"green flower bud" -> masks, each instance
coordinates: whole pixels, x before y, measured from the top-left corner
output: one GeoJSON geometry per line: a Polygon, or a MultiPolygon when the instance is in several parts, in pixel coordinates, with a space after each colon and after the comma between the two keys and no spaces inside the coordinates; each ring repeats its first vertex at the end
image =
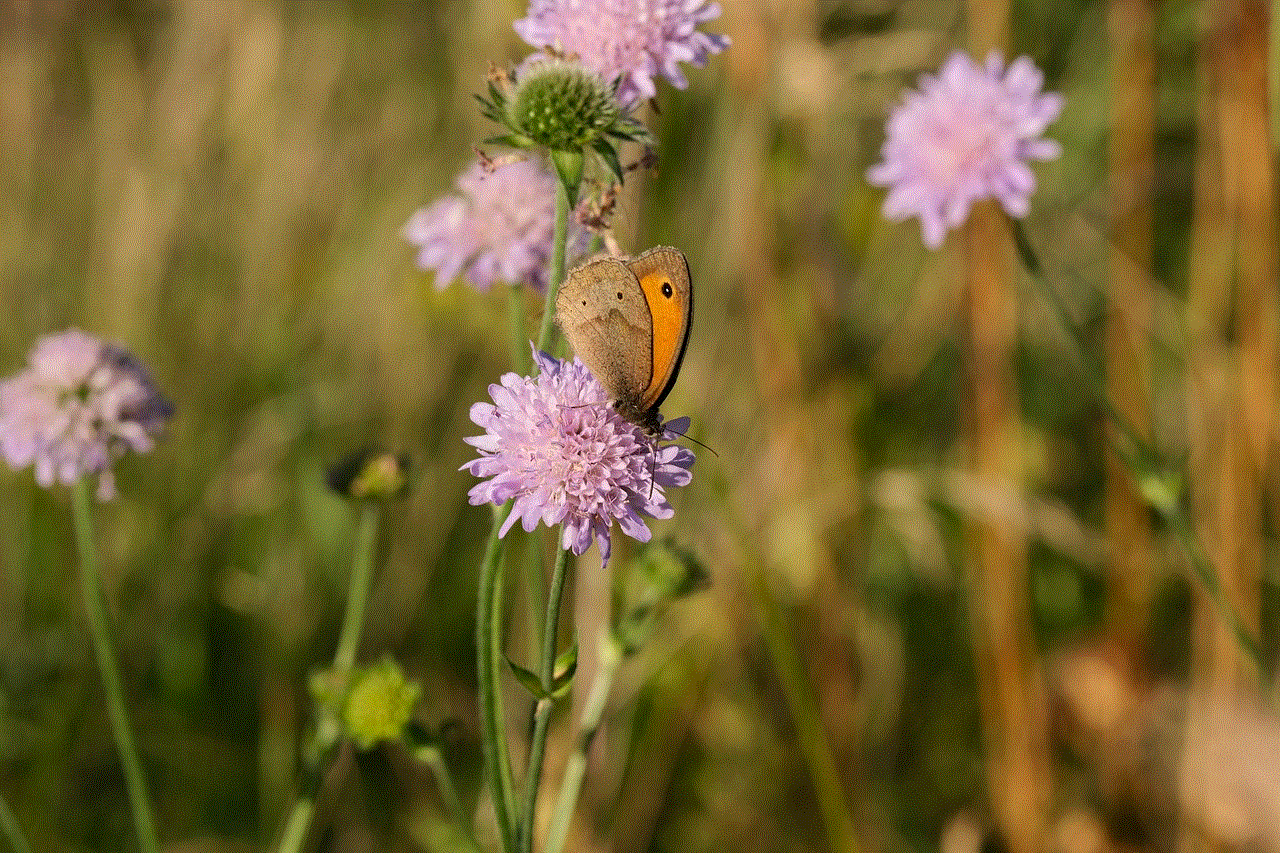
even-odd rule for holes
{"type": "Polygon", "coordinates": [[[614,127],[622,115],[622,110],[611,87],[598,76],[577,63],[559,59],[550,59],[531,64],[523,73],[506,105],[509,126],[538,144],[552,150],[565,151],[580,151],[614,127]]]}
{"type": "Polygon", "coordinates": [[[376,499],[401,496],[408,487],[408,460],[405,456],[377,450],[362,450],[344,459],[327,472],[327,483],[332,490],[349,497],[364,499],[376,499]]]}
{"type": "Polygon", "coordinates": [[[477,95],[483,114],[509,132],[485,140],[485,144],[498,144],[520,149],[541,149],[547,153],[556,170],[571,205],[576,205],[587,162],[600,163],[619,185],[624,179],[624,170],[619,159],[618,146],[624,140],[650,146],[654,138],[618,101],[614,87],[577,62],[551,56],[527,63],[518,74],[490,69],[487,95],[477,95]]]}
{"type": "Polygon", "coordinates": [[[394,660],[385,659],[357,673],[343,709],[343,718],[349,736],[360,749],[368,749],[381,741],[398,739],[411,718],[413,708],[421,695],[421,686],[416,682],[408,680],[394,660]]]}

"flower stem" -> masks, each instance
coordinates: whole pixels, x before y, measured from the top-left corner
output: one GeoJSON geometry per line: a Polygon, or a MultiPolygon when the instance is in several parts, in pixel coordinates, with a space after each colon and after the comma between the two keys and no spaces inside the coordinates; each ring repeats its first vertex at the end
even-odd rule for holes
{"type": "Polygon", "coordinates": [[[544,853],[560,853],[565,843],[569,823],[585,777],[588,751],[599,729],[614,676],[622,659],[621,650],[613,637],[607,637],[602,644],[599,667],[584,708],[576,748],[567,761],[562,782],[552,814],[544,853]]]}
{"type": "Polygon", "coordinates": [[[315,799],[312,795],[299,798],[294,805],[281,839],[278,849],[278,853],[297,853],[301,848],[311,823],[315,808],[315,799]]]}
{"type": "Polygon", "coordinates": [[[31,853],[31,849],[22,833],[20,828],[15,818],[4,799],[0,797],[0,829],[9,843],[12,853],[31,853]]]}
{"type": "Polygon", "coordinates": [[[839,778],[830,744],[821,722],[818,709],[791,634],[780,607],[769,590],[762,566],[757,566],[752,578],[756,605],[760,610],[762,633],[795,725],[800,750],[806,761],[817,797],[819,809],[833,851],[840,853],[857,853],[859,848],[852,819],[839,778]]]}
{"type": "Polygon", "coordinates": [[[334,670],[344,676],[353,668],[371,588],[380,509],[378,502],[368,501],[362,507],[356,535],[351,576],[346,609],[334,661],[334,670]]]}
{"type": "Polygon", "coordinates": [[[569,210],[568,198],[564,184],[557,180],[555,216],[551,266],[543,315],[538,340],[538,351],[547,351],[551,339],[557,292],[565,277],[567,229],[569,210]]]}
{"type": "Polygon", "coordinates": [[[1225,594],[1219,573],[1197,539],[1185,508],[1175,495],[1163,494],[1155,499],[1142,488],[1142,483],[1149,475],[1150,464],[1144,464],[1143,459],[1153,460],[1159,457],[1154,447],[1113,403],[1107,391],[1103,369],[1091,355],[1083,333],[1044,274],[1041,264],[1020,221],[1008,220],[1020,257],[1032,280],[1040,287],[1058,322],[1075,345],[1091,392],[1102,407],[1116,434],[1107,438],[1111,450],[1138,486],[1138,494],[1155,510],[1174,533],[1185,552],[1194,573],[1222,622],[1229,626],[1237,644],[1257,670],[1261,683],[1269,683],[1269,672],[1259,639],[1247,625],[1239,612],[1225,594]]]}
{"type": "Polygon", "coordinates": [[[83,602],[90,625],[94,648],[104,688],[108,713],[124,773],[140,847],[141,853],[157,853],[158,843],[153,814],[124,703],[121,681],[109,635],[104,596],[98,566],[90,513],[90,500],[87,481],[82,477],[76,481],[72,489],[74,524],[80,559],[80,574],[83,602]]]}
{"type": "Polygon", "coordinates": [[[481,566],[477,603],[476,632],[478,686],[485,776],[490,788],[502,852],[509,853],[515,850],[515,820],[513,793],[500,687],[502,661],[501,642],[501,620],[502,575],[500,568],[502,544],[498,531],[511,507],[496,508],[492,527],[481,566]]]}
{"type": "Polygon", "coordinates": [[[466,817],[447,765],[439,746],[432,745],[419,750],[416,753],[418,760],[428,765],[434,775],[441,796],[454,821],[457,830],[473,849],[479,850],[467,824],[466,817]]]}
{"type": "MultiPolygon", "coordinates": [[[[1256,670],[1260,683],[1265,687],[1269,680],[1269,671],[1259,642],[1238,611],[1227,598],[1223,586],[1214,566],[1195,537],[1185,513],[1163,506],[1156,506],[1165,522],[1174,532],[1185,551],[1191,567],[1221,619],[1230,629],[1238,645],[1246,654],[1256,670]]],[[[1272,690],[1272,702],[1276,701],[1275,691],[1272,690]]]]}
{"type": "Polygon", "coordinates": [[[511,285],[508,297],[508,317],[509,345],[512,370],[522,374],[528,373],[530,355],[525,327],[525,297],[523,285],[511,285]]]}
{"type": "Polygon", "coordinates": [[[533,735],[525,786],[523,824],[520,837],[522,853],[531,853],[536,819],[536,807],[546,746],[547,733],[555,699],[550,695],[553,689],[557,632],[561,600],[565,581],[568,551],[560,548],[554,564],[543,630],[543,645],[538,675],[543,695],[536,704],[533,735]]]}
{"type": "MultiPolygon", "coordinates": [[[[363,505],[356,533],[347,603],[334,660],[333,670],[343,678],[348,677],[354,665],[372,582],[380,508],[376,502],[369,501],[363,505]]],[[[317,794],[327,757],[323,755],[308,771],[308,777],[314,772],[314,781],[303,785],[303,792],[297,796],[278,847],[278,853],[297,853],[305,841],[315,811],[317,794]]]]}

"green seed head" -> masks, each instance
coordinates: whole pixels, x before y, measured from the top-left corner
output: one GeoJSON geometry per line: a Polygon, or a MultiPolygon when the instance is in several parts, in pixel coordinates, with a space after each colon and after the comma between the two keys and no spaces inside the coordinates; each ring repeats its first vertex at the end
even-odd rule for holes
{"type": "Polygon", "coordinates": [[[622,111],[611,87],[598,76],[577,63],[559,59],[549,59],[532,65],[524,71],[507,105],[508,123],[513,129],[547,149],[565,151],[582,150],[619,121],[622,111]]]}

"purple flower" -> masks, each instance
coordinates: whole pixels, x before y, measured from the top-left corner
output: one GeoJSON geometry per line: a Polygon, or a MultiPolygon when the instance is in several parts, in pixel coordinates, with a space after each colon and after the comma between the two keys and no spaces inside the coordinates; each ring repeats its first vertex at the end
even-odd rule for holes
{"type": "MultiPolygon", "coordinates": [[[[534,357],[540,371],[534,379],[509,373],[489,389],[494,402],[473,404],[470,417],[486,434],[465,439],[481,453],[462,468],[485,480],[469,491],[471,505],[515,503],[499,534],[504,536],[518,519],[527,533],[541,522],[551,527],[564,522],[561,546],[581,555],[595,538],[606,565],[610,555],[610,530],[615,519],[625,534],[643,543],[652,536],[640,513],[664,519],[674,515],[662,489],[687,485],[695,455],[681,446],[660,444],[618,413],[602,387],[578,359],[562,362],[535,350],[534,357]]],[[[664,424],[663,440],[673,438],[687,429],[687,418],[664,424]]]]}
{"type": "Polygon", "coordinates": [[[888,120],[881,162],[867,171],[868,182],[890,188],[883,205],[883,215],[896,222],[919,216],[924,243],[935,250],[942,244],[946,231],[963,224],[973,203],[986,198],[997,199],[1010,216],[1023,217],[1036,181],[1027,161],[1053,159],[1061,153],[1058,143],[1041,136],[1063,109],[1063,98],[1055,93],[1042,94],[1043,75],[1027,57],[1021,57],[1005,68],[1000,54],[992,52],[982,67],[963,52],[954,52],[936,75],[922,74],[918,91],[910,91],[888,120]]]}
{"type": "Polygon", "coordinates": [[[110,465],[128,451],[147,453],[172,413],[172,406],[160,394],[146,370],[127,351],[74,328],[39,339],[29,356],[29,367],[0,383],[0,453],[14,470],[33,463],[37,482],[49,488],[56,480],[69,485],[85,475],[99,475],[98,496],[105,500],[116,494],[110,465]]]}
{"type": "Polygon", "coordinates": [[[624,105],[656,96],[655,76],[662,75],[680,89],[688,85],[678,63],[684,62],[702,68],[709,57],[730,45],[727,37],[699,32],[697,26],[721,15],[719,4],[697,0],[530,0],[527,17],[514,23],[514,29],[531,46],[577,55],[584,64],[607,80],[619,79],[618,98],[624,105]]]}
{"type": "MultiPolygon", "coordinates": [[[[446,196],[415,212],[403,228],[403,237],[418,248],[417,264],[422,268],[436,271],[436,287],[442,289],[461,275],[483,293],[497,283],[528,283],[538,289],[545,289],[553,243],[556,178],[537,161],[518,159],[487,171],[483,163],[474,164],[457,178],[458,194],[446,196]]],[[[588,233],[570,218],[569,253],[580,252],[585,248],[588,233]]]]}

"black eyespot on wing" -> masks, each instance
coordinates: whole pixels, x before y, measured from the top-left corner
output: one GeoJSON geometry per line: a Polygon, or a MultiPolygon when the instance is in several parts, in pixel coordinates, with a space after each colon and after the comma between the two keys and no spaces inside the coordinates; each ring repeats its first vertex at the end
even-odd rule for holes
{"type": "Polygon", "coordinates": [[[673,294],[673,290],[672,286],[670,282],[664,281],[661,289],[662,295],[666,298],[671,298],[673,294]]]}
{"type": "Polygon", "coordinates": [[[587,301],[586,300],[582,300],[582,305],[585,307],[587,305],[587,301]]]}
{"type": "Polygon", "coordinates": [[[623,293],[620,291],[616,293],[618,300],[623,300],[623,293]]]}

